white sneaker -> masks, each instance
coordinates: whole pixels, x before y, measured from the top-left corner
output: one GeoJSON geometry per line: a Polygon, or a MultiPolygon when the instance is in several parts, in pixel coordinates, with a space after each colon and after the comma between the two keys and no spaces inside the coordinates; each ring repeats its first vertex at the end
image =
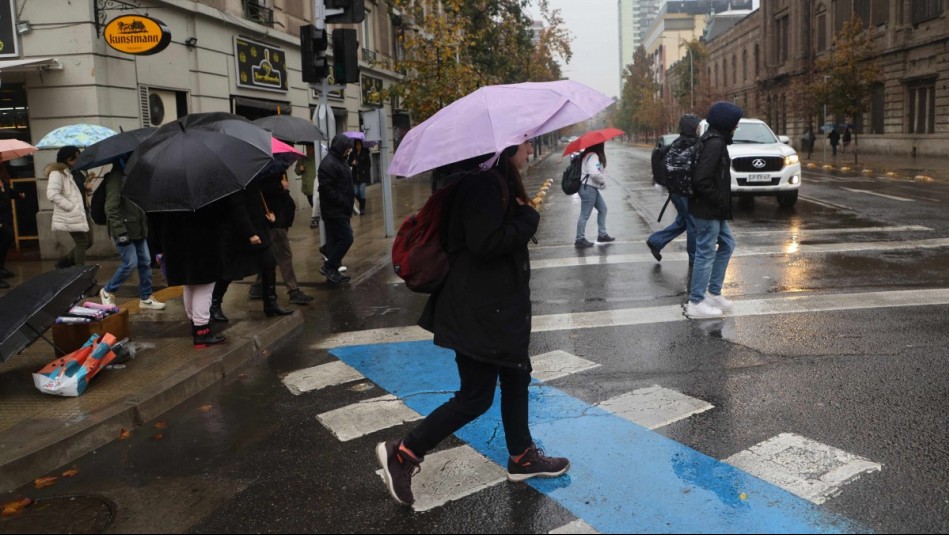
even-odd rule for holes
{"type": "Polygon", "coordinates": [[[733,302],[727,299],[722,295],[716,295],[706,292],[704,302],[708,302],[712,306],[721,310],[725,313],[730,313],[734,308],[733,302]]]}
{"type": "Polygon", "coordinates": [[[105,305],[114,306],[115,304],[115,298],[114,294],[107,292],[103,286],[99,293],[101,304],[105,305]]]}
{"type": "Polygon", "coordinates": [[[167,305],[157,300],[153,297],[150,297],[146,300],[140,300],[139,306],[143,309],[163,310],[167,305]]]}
{"type": "Polygon", "coordinates": [[[708,299],[706,299],[696,304],[688,301],[685,311],[687,316],[691,319],[706,318],[720,318],[724,315],[722,310],[711,305],[708,299]]]}

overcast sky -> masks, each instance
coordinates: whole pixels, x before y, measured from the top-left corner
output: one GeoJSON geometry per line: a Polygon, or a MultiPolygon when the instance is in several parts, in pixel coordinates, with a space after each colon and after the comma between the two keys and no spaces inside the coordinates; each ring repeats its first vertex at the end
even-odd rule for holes
{"type": "MultiPolygon", "coordinates": [[[[562,17],[571,33],[573,57],[571,62],[563,68],[564,76],[594,88],[611,97],[619,97],[619,60],[617,0],[548,0],[551,10],[560,9],[562,17]]],[[[535,3],[532,7],[532,13],[535,19],[541,19],[535,3]]]]}

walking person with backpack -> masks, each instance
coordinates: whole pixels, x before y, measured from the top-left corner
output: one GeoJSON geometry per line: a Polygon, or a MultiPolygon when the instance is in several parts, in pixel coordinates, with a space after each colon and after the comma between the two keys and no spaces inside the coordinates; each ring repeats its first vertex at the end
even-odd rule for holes
{"type": "Polygon", "coordinates": [[[570,468],[568,459],[547,457],[533,440],[528,424],[528,409],[531,366],[528,351],[531,329],[530,270],[528,244],[537,229],[540,217],[526,193],[519,170],[525,166],[531,153],[531,142],[505,148],[492,169],[459,177],[453,192],[443,230],[450,266],[445,282],[429,299],[418,325],[433,332],[435,344],[455,351],[461,387],[452,398],[433,412],[403,438],[379,443],[375,449],[388,491],[401,505],[413,505],[412,478],[419,470],[425,455],[443,440],[483,414],[492,406],[497,385],[500,379],[502,421],[508,453],[508,480],[521,481],[534,477],[560,477],[570,468]]]}
{"type": "Polygon", "coordinates": [[[696,236],[695,260],[692,272],[689,299],[685,314],[690,318],[717,318],[732,310],[733,304],[722,295],[722,289],[728,264],[735,247],[735,241],[727,221],[732,219],[730,161],[728,145],[732,143],[732,136],[742,115],[742,109],[733,103],[721,101],[712,105],[706,119],[709,127],[701,138],[702,147],[696,163],[693,179],[694,195],[689,199],[688,210],[694,221],[696,236]]]}
{"type": "Polygon", "coordinates": [[[665,228],[650,235],[646,241],[647,246],[657,262],[662,260],[661,250],[670,242],[683,232],[687,232],[687,250],[690,266],[694,264],[695,250],[695,233],[694,222],[688,212],[689,198],[692,194],[692,180],[696,153],[701,145],[698,137],[699,117],[688,113],[679,120],[680,135],[660,158],[658,170],[662,175],[657,182],[665,185],[669,193],[669,200],[676,209],[677,215],[673,223],[665,228]]]}
{"type": "Polygon", "coordinates": [[[329,152],[320,164],[317,173],[318,189],[320,209],[326,233],[325,262],[320,270],[330,283],[336,285],[348,282],[352,279],[339,271],[343,258],[353,244],[354,239],[350,219],[353,213],[355,195],[352,175],[347,159],[352,150],[352,140],[343,134],[338,134],[333,139],[329,152]]]}
{"type": "Polygon", "coordinates": [[[139,305],[141,309],[163,310],[166,305],[154,298],[152,290],[152,279],[151,256],[146,239],[148,235],[148,221],[144,211],[121,195],[125,165],[125,159],[121,158],[113,163],[112,168],[105,176],[99,188],[105,188],[105,212],[109,232],[121,257],[121,264],[109,282],[101,289],[99,294],[103,305],[116,305],[114,292],[126,282],[137,267],[139,280],[139,305]]]}
{"type": "Polygon", "coordinates": [[[615,241],[608,233],[606,228],[607,206],[600,191],[606,188],[606,158],[604,148],[604,143],[599,143],[583,150],[580,156],[582,162],[581,183],[579,193],[581,200],[581,208],[577,226],[575,248],[591,248],[595,244],[585,239],[585,228],[594,208],[597,210],[597,223],[598,233],[597,242],[605,243],[615,241]]]}

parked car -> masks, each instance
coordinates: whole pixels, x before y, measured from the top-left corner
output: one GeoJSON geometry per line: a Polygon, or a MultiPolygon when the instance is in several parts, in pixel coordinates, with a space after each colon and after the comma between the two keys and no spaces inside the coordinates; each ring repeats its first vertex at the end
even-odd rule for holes
{"type": "MultiPolygon", "coordinates": [[[[731,161],[731,190],[733,195],[741,197],[758,196],[775,196],[779,205],[786,208],[792,207],[796,204],[802,177],[801,167],[797,153],[790,145],[790,139],[786,136],[776,136],[764,121],[757,119],[741,119],[733,136],[733,142],[728,148],[731,161]]],[[[709,126],[704,119],[700,124],[700,133],[704,134],[709,126]]]]}

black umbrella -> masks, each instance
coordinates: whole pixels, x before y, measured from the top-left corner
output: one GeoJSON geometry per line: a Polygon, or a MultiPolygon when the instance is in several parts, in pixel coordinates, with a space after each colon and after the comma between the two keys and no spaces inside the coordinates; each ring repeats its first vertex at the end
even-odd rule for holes
{"type": "Polygon", "coordinates": [[[59,269],[44,273],[26,281],[0,297],[0,361],[4,361],[21,351],[42,335],[55,321],[56,317],[64,314],[94,286],[99,265],[90,265],[59,269]]]}
{"type": "Polygon", "coordinates": [[[254,123],[261,127],[271,131],[273,136],[279,140],[291,143],[313,143],[320,140],[326,139],[326,136],[311,122],[301,118],[284,115],[274,115],[255,120],[254,123]]]}
{"type": "Polygon", "coordinates": [[[148,212],[179,211],[193,211],[246,187],[262,168],[272,161],[271,133],[243,118],[232,114],[215,112],[188,115],[163,126],[136,149],[126,167],[126,176],[122,191],[123,195],[148,212]]]}
{"type": "Polygon", "coordinates": [[[72,168],[76,170],[83,170],[101,166],[113,162],[119,158],[132,152],[144,141],[157,131],[157,127],[148,127],[128,131],[124,131],[104,139],[84,149],[72,168]]]}

